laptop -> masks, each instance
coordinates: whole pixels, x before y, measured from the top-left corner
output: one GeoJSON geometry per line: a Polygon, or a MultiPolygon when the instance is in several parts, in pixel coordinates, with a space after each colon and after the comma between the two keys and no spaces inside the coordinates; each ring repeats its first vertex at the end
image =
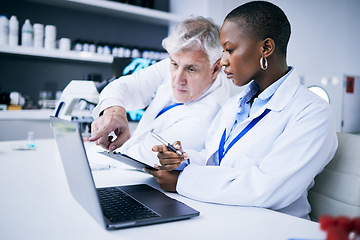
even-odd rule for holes
{"type": "Polygon", "coordinates": [[[80,131],[80,127],[78,123],[65,120],[51,116],[50,120],[63,165],[70,190],[73,196],[86,211],[101,225],[110,230],[166,222],[191,218],[199,215],[199,212],[179,201],[171,198],[160,191],[145,184],[96,188],[91,171],[80,131]]]}

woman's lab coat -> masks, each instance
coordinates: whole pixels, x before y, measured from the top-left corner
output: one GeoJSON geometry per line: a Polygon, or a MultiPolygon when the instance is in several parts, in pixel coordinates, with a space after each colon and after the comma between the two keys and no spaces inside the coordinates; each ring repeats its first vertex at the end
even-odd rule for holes
{"type": "Polygon", "coordinates": [[[131,138],[119,149],[121,152],[140,160],[147,162],[151,165],[155,163],[159,164],[157,154],[151,151],[152,146],[162,144],[152,137],[150,133],[152,130],[171,143],[177,140],[181,140],[183,148],[199,151],[205,147],[205,142],[206,134],[212,121],[221,107],[229,99],[229,83],[223,73],[220,73],[214,83],[197,100],[172,108],[156,118],[157,114],[172,101],[175,101],[171,85],[170,62],[168,58],[147,68],[141,70],[131,75],[122,77],[112,82],[101,92],[99,104],[93,111],[94,118],[98,117],[99,113],[108,107],[116,105],[122,106],[127,110],[147,108],[131,138]]]}
{"type": "Polygon", "coordinates": [[[241,94],[230,99],[219,112],[210,129],[206,141],[206,149],[200,152],[189,151],[190,163],[182,172],[177,183],[177,191],[181,194],[202,201],[233,205],[251,206],[268,208],[299,217],[306,217],[311,210],[307,198],[307,191],[313,184],[313,179],[333,157],[337,148],[337,138],[333,114],[329,104],[300,84],[299,76],[294,70],[280,86],[265,107],[241,123],[240,129],[244,128],[250,121],[260,115],[267,108],[272,110],[235,144],[222,159],[221,166],[215,166],[214,156],[218,153],[219,142],[225,127],[228,135],[234,121],[238,106],[238,100],[241,94]]]}

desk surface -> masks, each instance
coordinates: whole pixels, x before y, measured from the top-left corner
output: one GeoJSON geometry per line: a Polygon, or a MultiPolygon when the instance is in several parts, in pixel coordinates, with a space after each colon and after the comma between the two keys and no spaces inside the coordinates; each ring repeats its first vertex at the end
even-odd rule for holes
{"type": "MultiPolygon", "coordinates": [[[[325,239],[325,233],[320,230],[317,223],[265,209],[248,207],[228,206],[198,202],[174,193],[166,193],[171,197],[175,198],[200,211],[200,216],[187,220],[113,231],[107,231],[94,220],[76,201],[70,193],[54,139],[47,140],[37,140],[37,150],[19,151],[12,150],[12,146],[27,143],[23,141],[16,141],[0,142],[0,239],[118,239],[218,239],[265,239],[269,240],[294,239],[325,239]]],[[[159,189],[157,183],[150,175],[136,171],[96,153],[96,146],[87,144],[87,152],[91,163],[97,166],[111,164],[111,168],[107,170],[94,170],[93,174],[97,187],[145,183],[159,189]]]]}

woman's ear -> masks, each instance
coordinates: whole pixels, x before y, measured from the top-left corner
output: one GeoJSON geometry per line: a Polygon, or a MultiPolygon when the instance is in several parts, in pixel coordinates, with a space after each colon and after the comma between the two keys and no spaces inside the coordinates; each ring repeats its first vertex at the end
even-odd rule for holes
{"type": "Polygon", "coordinates": [[[263,51],[262,56],[265,58],[269,57],[274,52],[275,48],[275,43],[273,39],[271,38],[266,38],[263,42],[263,51]]]}

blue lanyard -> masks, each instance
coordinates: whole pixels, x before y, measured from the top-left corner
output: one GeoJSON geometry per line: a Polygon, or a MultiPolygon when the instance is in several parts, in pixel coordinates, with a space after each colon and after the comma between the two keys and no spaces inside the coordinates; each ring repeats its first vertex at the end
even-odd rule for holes
{"type": "Polygon", "coordinates": [[[182,103],[177,103],[173,104],[169,106],[168,106],[163,109],[156,115],[155,119],[167,111],[177,106],[182,105],[184,104],[182,103]]]}
{"type": "Polygon", "coordinates": [[[218,152],[219,160],[219,166],[221,162],[221,161],[226,154],[233,145],[242,137],[253,127],[266,115],[270,112],[270,109],[266,109],[261,115],[254,119],[237,135],[230,143],[225,152],[224,153],[224,149],[226,134],[226,127],[225,129],[222,136],[219,146],[218,152]]]}

